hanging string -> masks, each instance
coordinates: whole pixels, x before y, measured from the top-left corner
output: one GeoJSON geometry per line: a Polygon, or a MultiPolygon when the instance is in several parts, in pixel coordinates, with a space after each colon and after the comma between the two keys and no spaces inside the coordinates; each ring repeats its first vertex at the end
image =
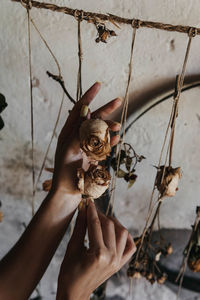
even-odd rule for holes
{"type": "Polygon", "coordinates": [[[190,239],[185,249],[186,250],[186,254],[184,250],[184,256],[182,262],[181,268],[178,275],[176,279],[176,282],[180,280],[179,288],[178,291],[177,296],[177,300],[178,300],[181,290],[184,276],[186,269],[187,264],[190,253],[191,250],[193,245],[193,241],[194,235],[196,231],[200,221],[200,207],[197,207],[196,210],[196,216],[194,224],[192,227],[192,233],[190,237],[190,239]]]}
{"type": "Polygon", "coordinates": [[[108,214],[111,206],[112,208],[111,216],[113,213],[113,209],[114,199],[116,184],[117,175],[119,171],[120,164],[121,152],[124,141],[126,124],[127,120],[127,116],[129,100],[129,91],[132,74],[133,64],[133,53],[135,42],[136,35],[136,31],[140,26],[140,25],[139,21],[135,20],[133,20],[132,28],[133,26],[132,39],[131,48],[129,64],[129,70],[127,83],[124,100],[123,106],[122,110],[120,123],[122,124],[121,131],[122,129],[122,136],[119,143],[116,147],[115,150],[115,154],[117,157],[117,167],[112,179],[111,190],[110,198],[107,209],[106,214],[107,216],[108,214]]]}
{"type": "Polygon", "coordinates": [[[32,216],[34,215],[35,211],[35,171],[34,152],[34,121],[33,102],[33,94],[32,75],[32,62],[31,43],[31,37],[30,18],[30,10],[32,7],[32,2],[30,1],[25,1],[21,0],[21,4],[26,8],[27,12],[27,17],[28,31],[27,29],[28,37],[28,50],[29,70],[29,78],[30,96],[31,116],[31,151],[32,171],[32,199],[31,203],[32,211],[32,216]]]}
{"type": "MultiPolygon", "coordinates": [[[[125,24],[132,25],[133,22],[132,19],[125,18],[109,13],[104,14],[85,11],[83,11],[83,19],[88,22],[94,21],[98,19],[101,22],[108,21],[121,24],[125,24]]],[[[143,20],[139,20],[140,22],[140,27],[143,27],[153,29],[151,28],[157,29],[164,30],[172,32],[187,33],[191,26],[175,25],[158,22],[155,22],[143,20]]],[[[73,8],[59,6],[51,3],[47,3],[36,1],[32,1],[32,6],[39,9],[45,9],[54,11],[62,13],[69,15],[74,16],[74,12],[79,10],[71,9],[73,8]]],[[[200,36],[200,28],[196,28],[198,36],[199,34],[200,36]]],[[[14,2],[19,2],[22,0],[11,0],[14,2]]]]}
{"type": "Polygon", "coordinates": [[[83,13],[84,12],[75,10],[74,16],[76,19],[78,23],[78,42],[78,57],[79,63],[77,79],[77,90],[76,101],[79,101],[82,96],[82,66],[83,54],[82,47],[81,30],[81,23],[83,19],[83,13]]]}
{"type": "MultiPolygon", "coordinates": [[[[191,44],[192,38],[196,36],[196,29],[191,27],[188,33],[189,38],[188,41],[186,51],[182,68],[181,75],[176,78],[176,83],[174,99],[171,113],[165,136],[161,151],[158,167],[157,168],[159,169],[161,165],[161,162],[168,134],[170,128],[171,126],[171,131],[169,139],[169,143],[167,149],[163,172],[162,176],[161,183],[162,184],[164,178],[168,154],[169,156],[169,162],[171,166],[172,159],[172,155],[174,139],[174,136],[176,120],[178,112],[178,105],[184,81],[186,68],[187,63],[191,47],[191,44]]],[[[137,252],[136,259],[137,260],[139,256],[139,254],[143,244],[144,238],[148,229],[148,224],[153,212],[152,206],[154,193],[155,191],[156,179],[155,179],[149,207],[148,212],[147,218],[144,229],[142,234],[141,241],[140,245],[137,252]]],[[[155,215],[159,214],[161,203],[162,205],[162,200],[159,194],[156,203],[158,204],[158,208],[155,215]]],[[[152,228],[154,223],[153,221],[152,226],[152,228]]],[[[160,228],[160,223],[159,226],[160,228]]]]}
{"type": "Polygon", "coordinates": [[[39,35],[41,39],[50,53],[54,60],[56,64],[58,69],[59,77],[62,77],[61,72],[61,68],[57,59],[55,55],[45,39],[41,33],[39,29],[36,25],[33,19],[31,17],[30,20],[33,25],[35,29],[39,35]]]}
{"type": "MultiPolygon", "coordinates": [[[[42,164],[36,181],[34,189],[35,191],[36,192],[38,184],[40,180],[48,155],[53,139],[56,133],[57,126],[60,119],[60,117],[63,105],[64,99],[64,94],[65,96],[64,90],[63,92],[60,104],[58,111],[57,117],[55,123],[50,140],[46,150],[42,164]]],[[[54,60],[58,69],[58,73],[60,78],[62,78],[61,69],[60,65],[55,55],[52,50],[43,36],[41,32],[37,26],[32,18],[30,18],[31,22],[33,25],[38,34],[54,60]]]]}

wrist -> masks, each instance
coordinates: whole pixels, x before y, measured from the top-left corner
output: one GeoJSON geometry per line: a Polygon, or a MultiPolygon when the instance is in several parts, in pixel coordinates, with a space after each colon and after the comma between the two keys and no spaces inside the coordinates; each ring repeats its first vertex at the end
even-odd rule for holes
{"type": "Polygon", "coordinates": [[[55,218],[56,223],[58,219],[62,219],[65,218],[73,213],[77,208],[81,200],[81,196],[80,194],[74,195],[66,194],[59,191],[53,192],[51,191],[47,196],[45,200],[46,204],[47,205],[48,205],[50,213],[51,213],[51,219],[53,222],[55,218]]]}
{"type": "MultiPolygon", "coordinates": [[[[58,288],[57,293],[57,295],[56,300],[90,300],[90,294],[88,295],[84,294],[80,293],[82,294],[77,294],[77,290],[76,292],[70,291],[69,290],[67,291],[63,289],[58,288]]],[[[66,287],[65,288],[66,290],[66,287]]]]}

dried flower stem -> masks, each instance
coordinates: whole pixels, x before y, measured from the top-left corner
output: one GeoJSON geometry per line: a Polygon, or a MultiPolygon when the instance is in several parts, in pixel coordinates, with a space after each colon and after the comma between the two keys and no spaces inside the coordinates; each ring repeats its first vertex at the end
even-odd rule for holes
{"type": "Polygon", "coordinates": [[[115,151],[116,149],[115,155],[117,155],[118,153],[117,169],[114,173],[112,180],[111,191],[110,199],[107,210],[106,214],[107,216],[110,208],[111,205],[112,207],[112,211],[111,216],[113,213],[113,208],[115,191],[117,175],[119,171],[120,161],[122,146],[124,142],[125,131],[126,125],[127,116],[129,99],[129,93],[130,83],[132,75],[133,56],[134,44],[135,46],[136,31],[137,27],[133,27],[132,39],[131,46],[130,56],[129,63],[129,70],[127,84],[125,94],[123,107],[121,116],[121,120],[120,122],[122,125],[122,139],[121,137],[119,144],[116,146],[115,151]]]}
{"type": "Polygon", "coordinates": [[[31,37],[30,18],[30,9],[28,5],[27,4],[26,10],[27,8],[27,13],[28,33],[28,49],[29,69],[29,80],[30,92],[30,96],[31,116],[31,150],[32,170],[32,199],[31,203],[32,211],[32,216],[34,215],[35,211],[35,170],[34,151],[34,120],[33,101],[33,93],[32,74],[32,62],[31,43],[31,37]]]}
{"type": "Polygon", "coordinates": [[[46,72],[48,76],[58,82],[61,86],[64,92],[69,99],[74,105],[76,102],[71,96],[67,90],[65,86],[64,80],[63,80],[62,76],[55,75],[48,71],[46,72]]]}
{"type": "Polygon", "coordinates": [[[197,207],[196,210],[196,216],[194,224],[192,227],[192,232],[188,243],[183,253],[183,258],[180,270],[178,275],[176,279],[176,282],[180,281],[179,282],[179,287],[177,295],[177,299],[179,299],[180,293],[182,286],[184,276],[186,269],[189,256],[191,249],[192,249],[194,236],[197,229],[198,225],[200,221],[200,207],[197,207]]]}
{"type": "MultiPolygon", "coordinates": [[[[187,33],[191,30],[191,26],[176,25],[167,24],[159,22],[146,21],[142,20],[134,20],[136,24],[133,24],[133,19],[124,18],[109,13],[107,14],[96,13],[83,11],[81,10],[73,9],[66,7],[64,7],[49,3],[44,3],[37,1],[32,1],[34,0],[31,1],[32,7],[33,7],[41,9],[46,9],[54,11],[63,13],[74,17],[77,13],[82,15],[82,19],[88,21],[96,20],[114,22],[121,24],[125,24],[137,27],[138,22],[139,23],[141,27],[159,29],[161,30],[177,32],[182,33],[187,33]]],[[[192,27],[194,31],[195,29],[198,36],[200,33],[200,28],[192,27]]],[[[20,0],[13,0],[11,1],[20,3],[22,1],[20,0]]]]}
{"type": "MultiPolygon", "coordinates": [[[[34,190],[34,194],[37,189],[37,186],[38,184],[44,168],[51,144],[55,135],[56,130],[60,117],[64,99],[64,90],[63,93],[56,120],[53,130],[51,138],[46,150],[44,158],[40,169],[39,174],[35,183],[34,190]]],[[[44,44],[51,55],[57,66],[59,75],[58,76],[62,78],[61,69],[61,68],[57,59],[55,55],[45,39],[37,26],[32,18],[30,18],[30,20],[33,25],[35,29],[39,35],[44,44]]]]}
{"type": "MultiPolygon", "coordinates": [[[[176,82],[174,98],[173,104],[170,117],[165,135],[164,141],[162,147],[159,161],[158,165],[158,169],[160,168],[161,162],[169,131],[169,130],[171,126],[171,131],[165,159],[164,168],[162,176],[161,183],[162,184],[164,178],[168,155],[169,155],[169,163],[171,166],[174,137],[175,128],[176,120],[178,113],[178,105],[182,88],[184,81],[186,66],[188,60],[189,54],[191,47],[191,42],[194,35],[193,36],[190,30],[190,32],[185,55],[181,74],[182,75],[177,77],[176,82]]],[[[140,252],[143,246],[144,239],[149,228],[150,228],[151,231],[153,227],[152,225],[152,228],[148,226],[149,221],[152,215],[153,209],[152,210],[153,199],[156,183],[156,179],[155,179],[151,197],[148,212],[146,223],[141,237],[141,242],[136,254],[136,262],[139,257],[140,252]]],[[[155,214],[153,218],[153,223],[151,224],[154,224],[155,219],[159,214],[160,207],[162,202],[161,201],[161,196],[159,192],[156,203],[158,203],[158,206],[155,214]]],[[[158,170],[157,172],[156,176],[157,178],[158,170]]],[[[149,242],[151,237],[150,235],[149,240],[149,242]]]]}

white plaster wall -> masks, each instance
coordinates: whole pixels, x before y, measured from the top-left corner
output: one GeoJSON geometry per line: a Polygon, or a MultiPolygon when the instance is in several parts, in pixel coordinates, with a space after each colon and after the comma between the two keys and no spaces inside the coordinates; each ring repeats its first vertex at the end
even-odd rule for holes
{"type": "MultiPolygon", "coordinates": [[[[11,247],[23,230],[22,222],[28,223],[31,216],[30,202],[31,198],[30,123],[30,101],[28,85],[27,22],[25,11],[21,5],[7,0],[0,0],[0,92],[6,96],[8,108],[2,113],[6,126],[0,133],[0,199],[3,205],[4,221],[0,225],[0,257],[11,247]]],[[[164,202],[161,212],[161,225],[166,228],[189,228],[193,222],[195,207],[199,202],[198,196],[200,191],[199,172],[200,123],[197,117],[200,113],[199,88],[183,94],[177,126],[174,161],[174,166],[183,166],[183,176],[177,196],[164,202]]],[[[157,164],[171,105],[169,101],[152,110],[136,123],[126,138],[134,147],[137,153],[145,155],[147,159],[140,164],[137,169],[138,179],[134,187],[127,191],[125,182],[119,181],[116,194],[115,210],[123,224],[139,233],[142,229],[156,169],[151,166],[157,164]]],[[[109,40],[108,44],[95,44],[96,32],[95,27],[83,21],[81,28],[83,35],[83,88],[85,92],[95,81],[102,81],[102,88],[91,107],[94,109],[118,96],[124,96],[127,77],[131,38],[131,27],[121,25],[121,29],[116,29],[118,36],[109,40]]],[[[134,55],[134,77],[131,83],[130,101],[134,104],[134,99],[146,91],[175,78],[176,73],[180,73],[187,40],[187,35],[143,28],[138,30],[134,55]]],[[[87,1],[49,0],[49,2],[86,10],[117,14],[123,17],[130,17],[183,25],[200,26],[200,2],[196,0],[133,0],[87,1]]],[[[33,28],[32,35],[33,75],[38,84],[34,89],[35,154],[36,160],[36,169],[38,173],[52,131],[61,99],[62,92],[58,84],[47,77],[46,70],[57,73],[56,65],[33,28]]],[[[72,17],[44,10],[39,10],[32,8],[31,15],[53,50],[62,68],[63,77],[70,92],[75,98],[78,61],[77,56],[77,23],[72,17]]],[[[56,282],[59,265],[66,245],[64,240],[42,281],[41,288],[44,299],[55,299],[56,282]]],[[[146,283],[140,282],[135,290],[134,299],[175,299],[175,294],[165,286],[152,288],[146,283]]],[[[188,62],[187,75],[200,75],[200,58],[199,54],[200,40],[197,36],[192,43],[191,55],[188,62]]],[[[71,105],[66,98],[57,134],[66,118],[71,105]]],[[[118,294],[127,298],[128,285],[124,283],[119,285],[118,294]]],[[[54,140],[48,159],[48,166],[52,166],[56,140],[54,140]]],[[[45,195],[40,188],[36,196],[38,206],[45,195]]],[[[108,294],[112,295],[116,289],[110,282],[108,294]]],[[[47,178],[48,174],[44,172],[42,179],[47,178]]]]}

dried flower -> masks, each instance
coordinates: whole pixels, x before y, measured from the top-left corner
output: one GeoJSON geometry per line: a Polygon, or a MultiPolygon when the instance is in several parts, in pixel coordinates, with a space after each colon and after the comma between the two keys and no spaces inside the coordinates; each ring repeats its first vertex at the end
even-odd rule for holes
{"type": "Polygon", "coordinates": [[[137,271],[132,271],[131,273],[131,270],[128,270],[127,273],[128,277],[132,278],[133,279],[140,279],[141,277],[141,273],[137,271]]]}
{"type": "Polygon", "coordinates": [[[158,171],[156,179],[156,186],[159,191],[161,195],[161,197],[168,196],[166,197],[171,197],[175,196],[177,189],[178,191],[178,186],[179,180],[181,177],[181,171],[180,167],[176,168],[168,167],[164,168],[164,166],[161,166],[158,171]],[[163,172],[165,172],[164,175],[163,177],[163,172]]]}
{"type": "Polygon", "coordinates": [[[190,269],[194,272],[200,272],[200,246],[196,245],[194,245],[191,250],[189,256],[188,261],[188,265],[190,269]]]}
{"type": "Polygon", "coordinates": [[[98,198],[106,191],[109,186],[111,177],[109,173],[104,166],[98,165],[91,165],[88,170],[85,173],[83,169],[78,169],[77,172],[78,180],[79,178],[78,184],[78,188],[82,194],[88,197],[89,198],[97,199],[98,198]]]}
{"type": "Polygon", "coordinates": [[[79,132],[80,136],[80,145],[82,149],[91,160],[94,160],[99,161],[104,160],[111,150],[110,143],[110,137],[109,128],[106,122],[100,119],[88,119],[90,120],[85,120],[81,125],[79,132]]]}
{"type": "Polygon", "coordinates": [[[157,252],[155,256],[155,260],[157,263],[160,259],[162,252],[160,251],[158,253],[157,252]]]}
{"type": "Polygon", "coordinates": [[[43,190],[47,192],[50,191],[52,184],[52,179],[50,179],[43,182],[43,190]]]}
{"type": "MultiPolygon", "coordinates": [[[[194,272],[200,272],[200,222],[199,220],[196,227],[196,231],[195,229],[195,225],[193,228],[194,232],[193,233],[193,237],[191,241],[193,244],[193,246],[191,248],[188,259],[188,265],[190,269],[194,272]]],[[[199,217],[199,207],[197,207],[197,221],[199,217]]]]}
{"type": "Polygon", "coordinates": [[[167,278],[167,274],[166,273],[162,273],[164,274],[160,274],[162,275],[157,278],[157,283],[161,284],[165,284],[163,283],[165,282],[167,278]]]}
{"type": "Polygon", "coordinates": [[[98,32],[98,36],[95,41],[98,43],[100,42],[107,43],[107,39],[110,37],[115,36],[117,36],[115,32],[116,31],[110,30],[105,26],[106,25],[102,23],[98,23],[97,25],[96,23],[96,27],[98,32]]]}
{"type": "Polygon", "coordinates": [[[166,250],[165,255],[166,256],[171,255],[173,252],[173,248],[171,243],[170,242],[168,246],[167,246],[165,250],[166,250]]]}

